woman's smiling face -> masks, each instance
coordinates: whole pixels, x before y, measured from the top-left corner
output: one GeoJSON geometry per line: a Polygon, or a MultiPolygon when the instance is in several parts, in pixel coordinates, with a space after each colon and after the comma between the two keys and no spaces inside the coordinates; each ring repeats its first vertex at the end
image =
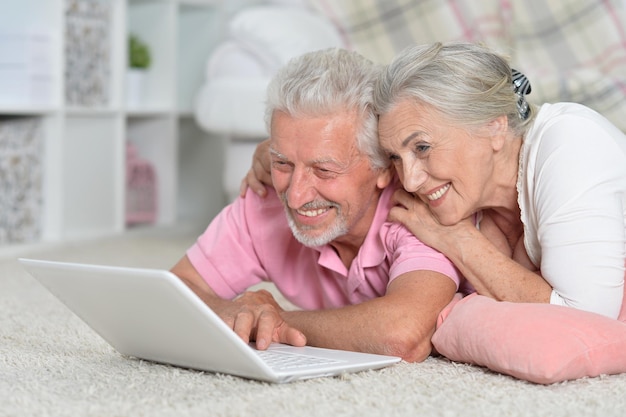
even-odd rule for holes
{"type": "Polygon", "coordinates": [[[493,157],[494,151],[489,137],[472,134],[473,130],[460,128],[449,121],[442,114],[431,107],[405,99],[399,102],[387,113],[379,118],[379,136],[381,144],[393,163],[405,189],[426,203],[442,225],[454,224],[474,213],[480,207],[493,172],[493,157]]]}

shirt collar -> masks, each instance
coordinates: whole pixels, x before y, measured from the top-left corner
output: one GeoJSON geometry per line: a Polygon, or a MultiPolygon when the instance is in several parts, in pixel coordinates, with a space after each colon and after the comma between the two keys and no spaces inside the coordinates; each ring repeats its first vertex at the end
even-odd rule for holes
{"type": "MultiPolygon", "coordinates": [[[[362,268],[366,268],[375,267],[381,264],[385,259],[386,253],[382,238],[383,226],[387,219],[388,214],[393,204],[391,199],[395,190],[398,188],[399,181],[396,179],[384,189],[379,198],[375,214],[365,239],[355,258],[351,267],[356,263],[362,268]]],[[[346,276],[348,275],[348,271],[336,252],[330,244],[313,248],[321,254],[318,260],[319,265],[346,276]]]]}

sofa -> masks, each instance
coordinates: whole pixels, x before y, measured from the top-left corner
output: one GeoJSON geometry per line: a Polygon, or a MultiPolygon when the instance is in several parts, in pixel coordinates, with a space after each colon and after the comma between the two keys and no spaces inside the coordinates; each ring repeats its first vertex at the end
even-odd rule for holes
{"type": "Polygon", "coordinates": [[[283,0],[259,2],[242,7],[229,17],[227,35],[208,59],[204,83],[197,96],[195,114],[198,125],[210,133],[226,135],[228,143],[225,158],[224,186],[231,198],[235,196],[241,179],[249,167],[251,155],[257,143],[267,136],[264,121],[264,105],[265,87],[275,71],[292,57],[311,50],[337,46],[358,51],[375,62],[386,64],[397,53],[410,44],[439,41],[462,40],[485,43],[509,57],[513,66],[526,74],[532,83],[532,94],[527,98],[536,103],[563,101],[581,102],[601,113],[626,132],[626,0],[565,0],[560,2],[539,0],[453,0],[444,2],[436,0],[283,0]]]}

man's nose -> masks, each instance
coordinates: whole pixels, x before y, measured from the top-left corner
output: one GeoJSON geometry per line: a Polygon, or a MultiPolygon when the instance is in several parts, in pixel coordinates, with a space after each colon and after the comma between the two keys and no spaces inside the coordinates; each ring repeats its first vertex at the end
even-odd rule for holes
{"type": "Polygon", "coordinates": [[[298,208],[311,201],[314,200],[314,193],[315,195],[313,184],[314,182],[311,174],[306,171],[306,169],[295,169],[291,177],[290,183],[287,192],[287,197],[288,203],[291,208],[298,208]]]}

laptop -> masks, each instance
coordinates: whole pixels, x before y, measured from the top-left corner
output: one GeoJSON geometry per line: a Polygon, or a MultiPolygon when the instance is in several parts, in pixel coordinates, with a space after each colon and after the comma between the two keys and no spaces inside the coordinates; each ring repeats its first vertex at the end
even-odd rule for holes
{"type": "Polygon", "coordinates": [[[256,350],[253,344],[246,343],[184,283],[174,273],[164,270],[95,265],[19,258],[19,261],[29,273],[122,355],[182,367],[277,383],[383,368],[402,360],[397,357],[312,347],[297,347],[281,344],[273,344],[265,351],[256,350]]]}

